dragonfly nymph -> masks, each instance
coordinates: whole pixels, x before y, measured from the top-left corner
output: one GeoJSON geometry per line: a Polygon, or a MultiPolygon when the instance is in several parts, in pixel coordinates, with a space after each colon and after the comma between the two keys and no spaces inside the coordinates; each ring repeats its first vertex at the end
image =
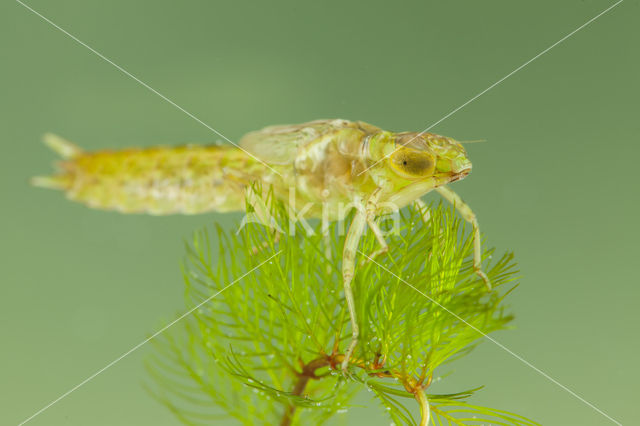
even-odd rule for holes
{"type": "Polygon", "coordinates": [[[335,119],[314,121],[297,125],[272,126],[244,135],[238,146],[195,145],[86,152],[71,143],[53,135],[45,135],[45,142],[63,157],[58,174],[50,177],[37,177],[32,180],[35,185],[63,190],[69,199],[84,203],[93,208],[116,210],[124,213],[175,214],[239,211],[246,209],[245,196],[254,183],[260,182],[262,187],[270,187],[277,198],[288,203],[291,187],[298,206],[311,205],[304,212],[305,217],[320,217],[324,213],[328,220],[342,220],[353,209],[357,210],[348,231],[343,252],[342,273],[345,296],[351,317],[352,340],[346,351],[342,367],[345,371],[358,340],[358,329],[351,286],[354,275],[357,247],[366,226],[372,230],[381,248],[375,254],[385,253],[388,248],[376,218],[391,205],[399,209],[411,203],[417,203],[423,208],[420,198],[433,189],[454,205],[464,219],[474,226],[474,269],[490,290],[490,282],[481,268],[480,232],[474,212],[446,185],[468,176],[472,166],[462,145],[453,139],[431,133],[391,132],[363,122],[335,119]]]}

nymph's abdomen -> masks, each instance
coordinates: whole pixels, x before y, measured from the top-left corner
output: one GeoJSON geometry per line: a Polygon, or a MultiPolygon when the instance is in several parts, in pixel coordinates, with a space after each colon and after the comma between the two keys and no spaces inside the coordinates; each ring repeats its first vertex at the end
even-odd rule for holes
{"type": "Polygon", "coordinates": [[[60,173],[52,177],[34,178],[34,184],[43,186],[64,190],[68,198],[95,208],[120,211],[126,213],[147,213],[160,215],[173,213],[192,214],[213,211],[223,211],[245,210],[244,189],[250,181],[261,177],[268,168],[235,147],[209,146],[183,146],[111,151],[83,152],[78,149],[66,151],[66,160],[60,163],[60,173]]]}

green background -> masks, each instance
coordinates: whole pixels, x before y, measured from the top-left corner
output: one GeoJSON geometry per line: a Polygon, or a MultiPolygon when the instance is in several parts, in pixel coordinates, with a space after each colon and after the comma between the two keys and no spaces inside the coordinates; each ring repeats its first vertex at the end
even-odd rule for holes
{"type": "MultiPolygon", "coordinates": [[[[487,143],[468,145],[475,172],[455,187],[476,211],[490,246],[515,251],[523,276],[521,286],[510,299],[517,328],[494,335],[501,343],[623,424],[638,422],[637,392],[640,375],[637,359],[639,314],[638,186],[640,63],[637,1],[626,1],[433,129],[460,140],[487,139],[487,143]]],[[[299,122],[330,117],[365,120],[388,130],[422,130],[612,4],[608,1],[454,1],[386,2],[78,1],[29,0],[29,5],[234,141],[245,132],[270,124],[299,122]]],[[[66,201],[60,193],[29,187],[29,176],[49,173],[54,155],[40,143],[41,134],[50,130],[91,149],[220,140],[216,135],[14,1],[4,1],[1,7],[1,163],[0,424],[17,424],[147,337],[183,310],[180,264],[185,236],[214,220],[231,226],[239,214],[162,217],[130,216],[92,210],[66,201]]],[[[613,423],[491,342],[486,342],[435,389],[443,392],[487,385],[474,401],[529,416],[546,425],[604,425],[613,423]]],[[[177,421],[145,393],[143,363],[153,348],[147,344],[34,419],[32,425],[176,425],[177,421]]],[[[385,425],[390,423],[366,391],[359,406],[340,416],[342,424],[385,425]]]]}

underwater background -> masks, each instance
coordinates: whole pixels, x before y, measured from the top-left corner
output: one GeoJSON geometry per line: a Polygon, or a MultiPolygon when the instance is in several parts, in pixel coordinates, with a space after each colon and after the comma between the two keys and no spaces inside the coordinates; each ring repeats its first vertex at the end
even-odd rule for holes
{"type": "MultiPolygon", "coordinates": [[[[638,326],[639,273],[638,188],[640,64],[639,1],[627,0],[439,124],[431,131],[463,140],[487,139],[467,147],[475,168],[469,178],[451,185],[477,213],[487,244],[501,251],[514,251],[521,270],[521,286],[509,297],[516,329],[495,333],[495,339],[623,424],[633,424],[639,413],[631,401],[640,381],[638,326]]],[[[193,231],[217,221],[231,228],[241,214],[155,217],[96,211],[65,200],[61,193],[29,187],[30,176],[48,174],[56,156],[41,143],[42,133],[54,132],[89,150],[163,144],[211,143],[221,138],[18,3],[9,1],[0,6],[2,57],[1,77],[0,234],[0,424],[17,424],[137,344],[185,310],[180,266],[185,240],[193,231]]],[[[423,130],[614,3],[607,1],[429,1],[399,2],[279,1],[261,2],[185,1],[28,1],[28,5],[232,140],[265,125],[302,122],[320,118],[363,120],[389,130],[423,130]]],[[[605,425],[613,423],[491,342],[484,342],[472,355],[456,363],[437,391],[444,392],[487,385],[472,401],[524,415],[547,425],[605,425]]],[[[154,347],[145,345],[32,420],[32,425],[179,425],[178,421],[149,395],[143,385],[150,382],[142,364],[154,347]]],[[[338,415],[330,424],[369,425],[388,424],[374,398],[364,390],[348,413],[338,415]]]]}

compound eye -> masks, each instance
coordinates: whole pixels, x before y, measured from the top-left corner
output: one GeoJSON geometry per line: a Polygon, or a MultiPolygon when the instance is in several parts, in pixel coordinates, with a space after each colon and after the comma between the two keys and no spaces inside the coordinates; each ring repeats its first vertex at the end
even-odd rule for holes
{"type": "Polygon", "coordinates": [[[411,149],[400,149],[391,155],[390,162],[392,167],[400,176],[411,179],[427,177],[433,174],[435,167],[434,157],[428,153],[411,149]]]}

